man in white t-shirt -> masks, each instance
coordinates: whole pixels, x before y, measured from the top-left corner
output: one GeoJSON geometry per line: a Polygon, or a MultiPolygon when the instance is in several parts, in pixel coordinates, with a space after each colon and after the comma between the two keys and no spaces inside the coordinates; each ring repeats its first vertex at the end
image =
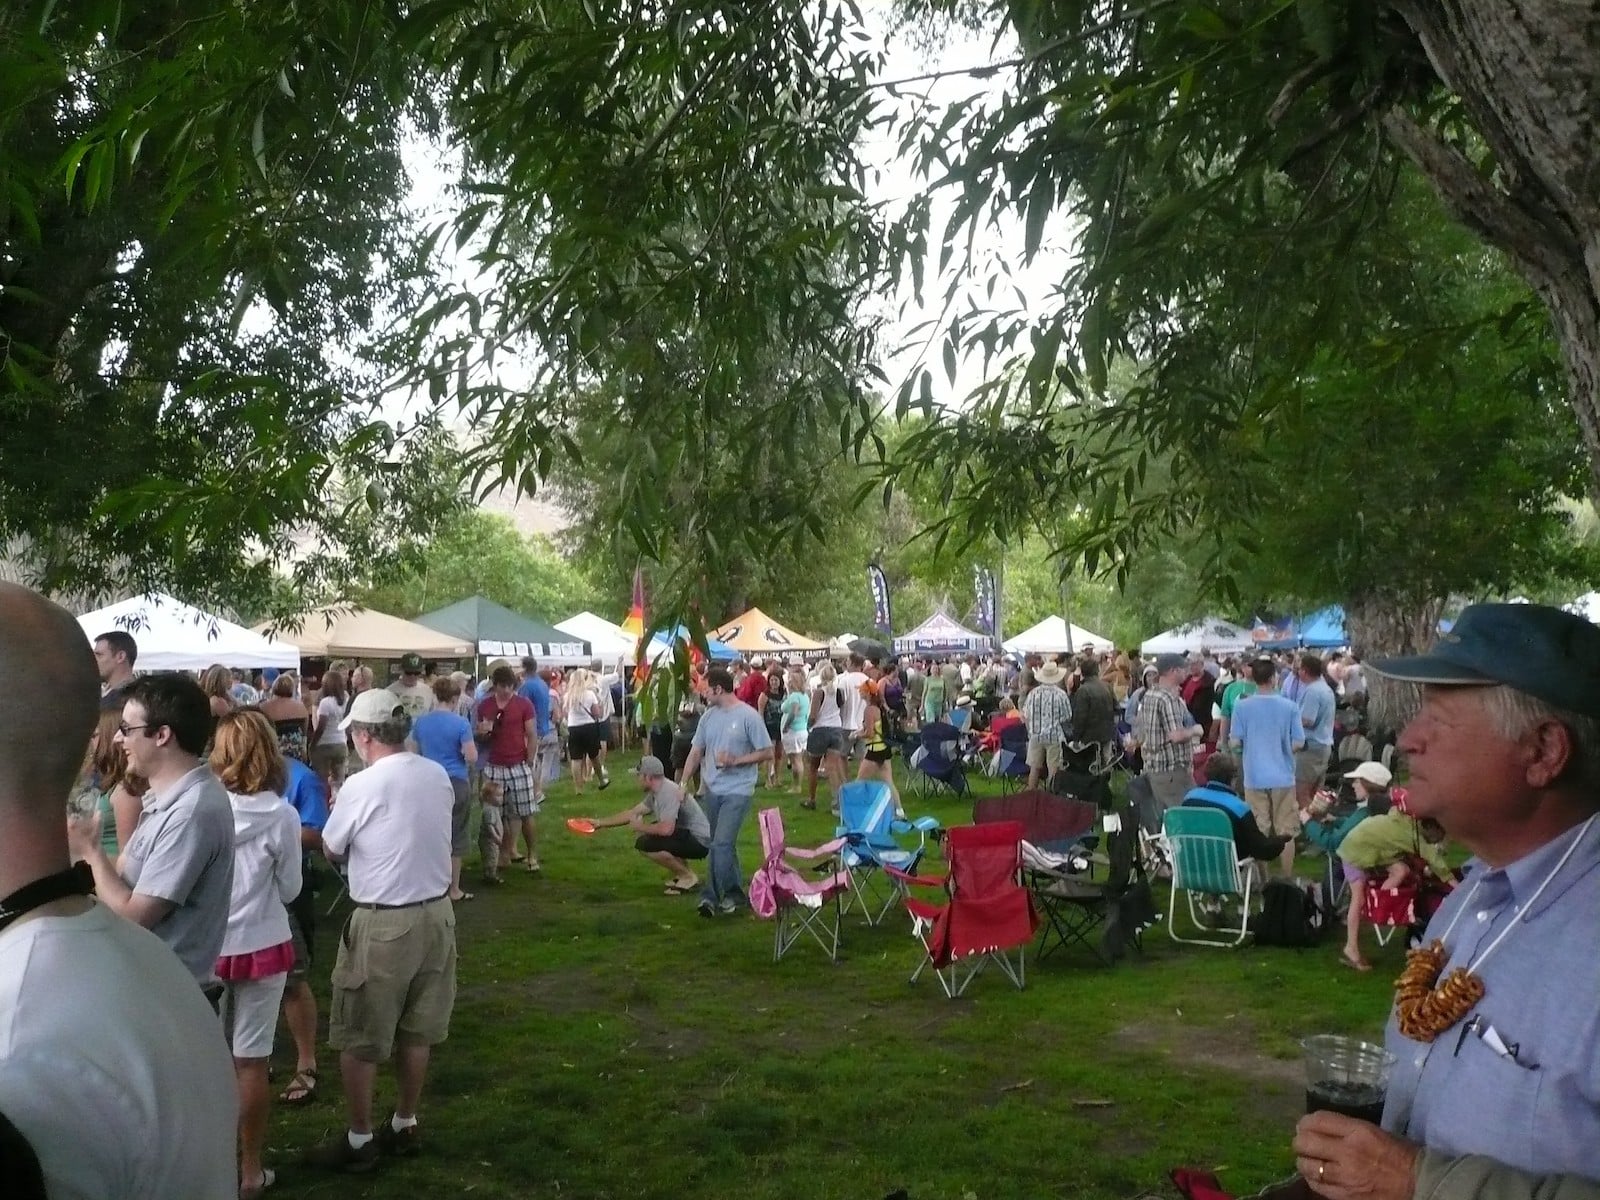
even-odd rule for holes
{"type": "Polygon", "coordinates": [[[64,812],[96,716],[99,688],[94,659],[74,618],[26,588],[0,582],[0,679],[37,678],[42,687],[0,690],[0,898],[0,1107],[37,1156],[51,1197],[226,1200],[240,1194],[236,1158],[237,1088],[223,1030],[190,972],[158,936],[89,899],[82,869],[70,871],[64,812]]]}
{"type": "Polygon", "coordinates": [[[431,686],[423,681],[424,662],[420,655],[415,653],[406,653],[400,658],[401,674],[399,679],[391,682],[388,689],[397,699],[411,721],[415,721],[433,709],[435,699],[431,686]]]}
{"type": "Polygon", "coordinates": [[[844,701],[843,718],[846,741],[844,759],[849,762],[864,755],[861,733],[865,722],[866,701],[861,689],[868,680],[865,670],[866,661],[862,655],[852,654],[849,659],[849,670],[837,678],[837,686],[843,690],[844,701]]]}
{"type": "Polygon", "coordinates": [[[344,725],[367,769],[347,781],[322,832],[323,849],[331,860],[345,863],[350,896],[355,905],[331,975],[330,1043],[339,1053],[350,1127],[306,1155],[311,1164],[352,1172],[370,1171],[381,1154],[405,1156],[417,1151],[420,1136],[416,1116],[433,1045],[446,1039],[456,988],[455,918],[450,900],[453,788],[444,767],[404,749],[411,722],[391,691],[375,690],[358,695],[344,725]],[[395,1113],[374,1131],[371,1108],[378,1064],[395,1057],[398,1091],[395,1113]]]}

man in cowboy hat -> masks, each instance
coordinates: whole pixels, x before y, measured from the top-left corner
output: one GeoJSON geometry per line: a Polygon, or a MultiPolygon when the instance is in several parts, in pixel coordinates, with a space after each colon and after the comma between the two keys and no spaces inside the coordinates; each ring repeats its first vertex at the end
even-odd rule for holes
{"type": "Polygon", "coordinates": [[[1429,1003],[1401,997],[1387,1032],[1387,1049],[1396,1056],[1381,1127],[1324,1111],[1302,1118],[1294,1143],[1299,1171],[1316,1194],[1334,1200],[1593,1198],[1600,1193],[1600,956],[1594,953],[1600,900],[1600,628],[1564,610],[1529,604],[1471,605],[1429,654],[1370,664],[1380,674],[1422,685],[1422,706],[1398,740],[1409,767],[1408,806],[1417,817],[1433,819],[1476,856],[1464,880],[1435,914],[1425,935],[1444,947],[1436,974],[1420,959],[1429,1003]],[[1482,989],[1470,1006],[1452,1004],[1451,973],[1460,968],[1482,989]],[[1400,1008],[1407,1008],[1409,1034],[1400,1033],[1400,1008]]]}
{"type": "Polygon", "coordinates": [[[1046,771],[1046,783],[1059,771],[1062,763],[1062,744],[1066,724],[1071,720],[1071,700],[1061,685],[1067,675],[1064,667],[1052,660],[1034,669],[1034,686],[1023,701],[1022,714],[1028,733],[1027,761],[1029,770],[1027,786],[1030,790],[1038,785],[1041,771],[1046,771]]]}

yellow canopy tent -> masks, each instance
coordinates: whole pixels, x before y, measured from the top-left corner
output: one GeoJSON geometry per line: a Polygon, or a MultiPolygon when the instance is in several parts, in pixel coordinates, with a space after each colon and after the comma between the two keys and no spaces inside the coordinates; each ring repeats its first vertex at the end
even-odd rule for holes
{"type": "MultiPolygon", "coordinates": [[[[356,610],[335,605],[314,610],[272,632],[294,642],[302,656],[312,658],[394,658],[410,651],[426,658],[472,660],[477,652],[474,645],[425,626],[374,610],[356,610]]],[[[257,632],[267,633],[271,627],[269,622],[254,627],[257,632]]]]}
{"type": "Polygon", "coordinates": [[[742,654],[775,655],[819,653],[828,650],[828,643],[807,638],[778,623],[757,608],[753,608],[716,630],[713,637],[742,654]]]}

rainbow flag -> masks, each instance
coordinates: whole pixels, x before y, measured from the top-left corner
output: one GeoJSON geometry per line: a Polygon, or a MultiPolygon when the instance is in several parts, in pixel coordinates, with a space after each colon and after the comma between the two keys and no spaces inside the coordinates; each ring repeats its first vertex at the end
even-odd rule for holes
{"type": "Polygon", "coordinates": [[[636,638],[643,638],[645,629],[645,606],[644,587],[641,569],[636,566],[633,581],[631,604],[626,618],[621,624],[622,629],[636,638]]]}

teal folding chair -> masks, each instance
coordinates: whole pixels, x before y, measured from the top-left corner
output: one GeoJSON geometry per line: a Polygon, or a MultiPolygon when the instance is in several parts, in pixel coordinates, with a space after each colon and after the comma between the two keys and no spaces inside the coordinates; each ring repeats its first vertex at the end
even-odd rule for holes
{"type": "Polygon", "coordinates": [[[1251,900],[1256,868],[1238,857],[1229,819],[1224,813],[1211,809],[1178,807],[1165,811],[1162,830],[1172,853],[1172,874],[1168,923],[1170,937],[1182,943],[1228,947],[1240,945],[1247,935],[1251,900]],[[1175,918],[1180,891],[1186,896],[1191,924],[1198,930],[1224,935],[1229,939],[1179,936],[1175,918]],[[1208,923],[1202,916],[1218,917],[1226,912],[1229,900],[1235,898],[1240,902],[1237,928],[1228,922],[1208,923]]]}

